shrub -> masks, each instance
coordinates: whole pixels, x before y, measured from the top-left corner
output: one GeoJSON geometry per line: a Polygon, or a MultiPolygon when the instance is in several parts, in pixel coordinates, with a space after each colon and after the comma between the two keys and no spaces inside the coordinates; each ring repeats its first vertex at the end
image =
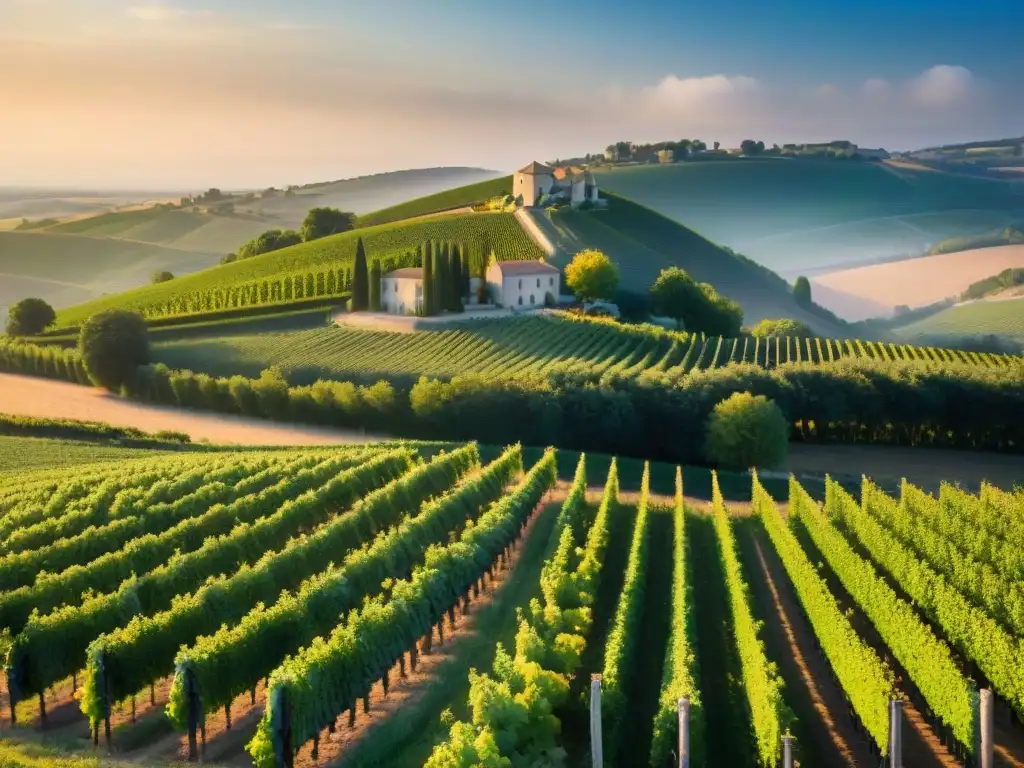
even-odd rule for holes
{"type": "Polygon", "coordinates": [[[149,363],[150,355],[148,332],[144,319],[140,314],[124,310],[108,310],[92,316],[82,325],[79,340],[79,350],[86,370],[93,383],[114,392],[120,391],[121,387],[132,379],[138,367],[149,363]]]}
{"type": "Polygon", "coordinates": [[[764,319],[750,329],[751,335],[757,337],[802,337],[806,338],[815,336],[812,330],[804,323],[788,318],[779,318],[777,319],[764,319]]]}
{"type": "Polygon", "coordinates": [[[784,464],[787,454],[789,425],[779,406],[762,395],[755,396],[748,392],[737,392],[716,404],[708,420],[705,447],[705,457],[709,462],[722,467],[734,469],[746,469],[751,467],[776,468],[784,464]]]}
{"type": "Polygon", "coordinates": [[[26,336],[38,334],[43,331],[55,321],[55,313],[52,307],[45,301],[39,298],[26,298],[11,306],[8,312],[7,333],[12,336],[26,336]]]}

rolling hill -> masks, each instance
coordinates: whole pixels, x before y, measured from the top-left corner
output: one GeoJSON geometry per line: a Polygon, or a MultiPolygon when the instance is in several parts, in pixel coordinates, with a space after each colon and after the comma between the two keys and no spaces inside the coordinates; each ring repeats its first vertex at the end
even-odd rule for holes
{"type": "Polygon", "coordinates": [[[898,336],[909,341],[935,339],[951,339],[983,336],[991,334],[1011,340],[1024,346],[1024,297],[985,299],[959,304],[912,323],[894,328],[893,332],[898,336]]]}
{"type": "Polygon", "coordinates": [[[117,193],[0,189],[0,270],[0,316],[5,316],[9,305],[27,296],[39,296],[60,309],[101,296],[147,285],[151,271],[161,268],[181,276],[216,264],[219,258],[268,228],[297,228],[310,208],[320,206],[337,207],[357,213],[367,213],[424,195],[494,177],[496,172],[483,169],[454,167],[410,170],[308,185],[294,189],[292,193],[236,202],[233,213],[216,213],[203,206],[179,208],[174,205],[139,205],[140,201],[153,199],[157,193],[117,193]],[[34,219],[27,227],[20,222],[21,215],[34,219]]]}
{"type": "Polygon", "coordinates": [[[786,277],[869,263],[901,255],[920,255],[945,238],[981,234],[1019,220],[1024,212],[1024,184],[968,177],[917,168],[878,163],[765,158],[682,163],[664,166],[628,166],[595,170],[598,185],[648,206],[685,224],[711,239],[737,250],[786,277]]]}

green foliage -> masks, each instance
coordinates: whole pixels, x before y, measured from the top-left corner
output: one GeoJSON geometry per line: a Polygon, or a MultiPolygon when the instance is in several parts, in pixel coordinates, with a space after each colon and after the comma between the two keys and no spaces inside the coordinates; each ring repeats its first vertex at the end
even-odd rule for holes
{"type": "Polygon", "coordinates": [[[633,535],[622,588],[606,644],[601,682],[603,733],[607,733],[606,750],[610,764],[617,765],[621,762],[615,748],[623,741],[620,731],[627,702],[625,696],[633,669],[639,661],[637,657],[640,626],[642,620],[649,545],[649,463],[645,465],[633,535]]]}
{"type": "Polygon", "coordinates": [[[303,239],[301,234],[293,230],[270,229],[244,244],[237,249],[237,259],[245,259],[279,250],[301,243],[303,239]]]}
{"type": "Polygon", "coordinates": [[[351,304],[351,311],[365,311],[369,305],[369,280],[365,250],[361,237],[357,240],[353,271],[352,295],[351,304]]]}
{"type": "Polygon", "coordinates": [[[169,271],[164,270],[152,272],[151,283],[156,284],[166,282],[174,279],[174,275],[169,271]]]}
{"type": "Polygon", "coordinates": [[[753,467],[775,468],[784,464],[787,453],[789,426],[781,409],[772,401],[763,396],[755,396],[747,392],[733,394],[716,405],[708,422],[705,454],[710,462],[727,468],[742,469],[753,467]]]}
{"type": "Polygon", "coordinates": [[[810,282],[806,276],[799,276],[794,283],[793,290],[793,295],[794,299],[800,306],[807,307],[812,303],[812,294],[810,282]]]}
{"type": "MultiPolygon", "coordinates": [[[[515,542],[544,493],[556,482],[555,452],[550,449],[514,490],[492,506],[451,545],[428,549],[425,565],[416,568],[409,579],[393,582],[387,592],[365,602],[362,608],[351,612],[328,636],[319,638],[270,675],[267,707],[256,734],[247,747],[257,766],[274,766],[280,758],[282,729],[290,729],[291,742],[296,748],[310,739],[330,720],[356,704],[411,645],[432,628],[510,544],[515,542]]],[[[544,676],[538,684],[558,684],[544,676]]]]}
{"type": "Polygon", "coordinates": [[[443,211],[470,206],[498,197],[504,198],[512,192],[512,176],[504,176],[496,179],[480,182],[444,191],[360,216],[356,222],[359,227],[368,227],[400,221],[443,211]]]}
{"type": "Polygon", "coordinates": [[[356,219],[355,214],[328,207],[313,207],[307,214],[300,227],[301,240],[307,242],[331,235],[337,234],[348,231],[354,228],[356,219]]]}
{"type": "Polygon", "coordinates": [[[84,366],[92,382],[113,392],[118,392],[124,384],[132,378],[138,366],[148,363],[150,359],[148,332],[143,317],[137,313],[123,310],[107,310],[91,317],[83,324],[80,333],[78,347],[84,366]]]}
{"type": "Polygon", "coordinates": [[[56,315],[52,307],[41,298],[26,298],[9,307],[6,331],[10,336],[27,336],[39,334],[55,322],[56,315]]]}
{"type": "Polygon", "coordinates": [[[693,611],[694,594],[691,584],[691,571],[687,557],[686,514],[683,498],[683,485],[681,468],[676,467],[676,490],[673,511],[674,532],[671,616],[671,629],[664,667],[658,709],[655,715],[649,764],[654,768],[663,768],[675,752],[678,741],[678,701],[685,696],[690,700],[689,725],[691,752],[691,765],[704,766],[705,750],[704,715],[700,692],[697,686],[698,670],[695,621],[693,611]]]}
{"type": "Polygon", "coordinates": [[[651,311],[657,315],[674,318],[681,328],[710,335],[737,336],[742,322],[742,311],[736,303],[718,294],[711,285],[694,281],[684,270],[677,267],[671,267],[662,270],[651,288],[651,311]]]}
{"type": "Polygon", "coordinates": [[[876,519],[880,507],[897,504],[865,478],[862,488],[862,499],[860,503],[827,477],[825,511],[829,518],[842,524],[870,557],[915,604],[918,609],[966,659],[974,663],[998,693],[1019,713],[1024,712],[1024,668],[1018,663],[1024,652],[1020,639],[1008,632],[983,610],[972,603],[893,535],[891,531],[876,519]]]}
{"type": "Polygon", "coordinates": [[[767,659],[763,641],[759,638],[760,624],[754,618],[751,610],[749,588],[744,579],[730,520],[719,489],[717,476],[713,476],[713,519],[718,538],[722,566],[728,591],[729,604],[741,666],[743,684],[753,726],[759,765],[768,768],[778,764],[782,736],[792,719],[792,714],[782,697],[783,684],[775,663],[767,659]]]}
{"type": "Polygon", "coordinates": [[[432,316],[437,314],[436,281],[434,263],[434,256],[432,243],[428,242],[425,247],[424,257],[423,278],[422,309],[425,316],[432,316]]]}
{"type": "MultiPolygon", "coordinates": [[[[874,625],[888,648],[904,667],[934,713],[952,728],[955,737],[972,755],[976,749],[978,697],[975,683],[964,676],[949,646],[937,637],[929,626],[919,618],[916,609],[898,596],[868,561],[864,560],[830,523],[817,504],[791,478],[790,511],[799,519],[834,572],[874,625]]],[[[884,686],[874,697],[874,714],[863,718],[872,724],[871,733],[881,748],[887,743],[886,720],[880,699],[882,695],[890,696],[884,686]]],[[[847,670],[848,674],[863,674],[869,666],[847,670]]],[[[861,683],[859,692],[867,696],[866,681],[861,683]]]]}
{"type": "Polygon", "coordinates": [[[595,250],[584,250],[576,254],[565,270],[566,285],[583,301],[612,300],[617,290],[619,278],[617,266],[603,253],[595,250]]]}
{"type": "Polygon", "coordinates": [[[381,298],[381,283],[382,273],[379,261],[374,261],[370,269],[369,276],[369,310],[372,312],[380,312],[382,307],[381,298]]]}
{"type": "Polygon", "coordinates": [[[815,335],[805,323],[788,318],[779,318],[777,319],[764,319],[750,329],[750,335],[757,337],[765,338],[776,337],[791,337],[799,339],[813,339],[815,335]]]}
{"type": "MultiPolygon", "coordinates": [[[[762,520],[825,655],[863,725],[883,755],[888,751],[890,701],[897,696],[892,671],[860,637],[788,526],[784,522],[774,502],[754,474],[752,508],[762,520]]],[[[809,530],[816,544],[844,584],[849,581],[861,596],[874,592],[878,600],[890,602],[896,599],[889,589],[881,584],[869,565],[858,557],[838,533],[820,515],[817,505],[792,478],[790,482],[789,511],[790,517],[800,519],[809,530]]]]}

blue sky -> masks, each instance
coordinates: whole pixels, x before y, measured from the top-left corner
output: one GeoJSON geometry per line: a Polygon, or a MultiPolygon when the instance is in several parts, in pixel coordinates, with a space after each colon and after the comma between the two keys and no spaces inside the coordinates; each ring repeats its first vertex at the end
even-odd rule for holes
{"type": "Polygon", "coordinates": [[[13,184],[194,187],[264,185],[338,178],[408,167],[472,165],[508,170],[528,161],[599,150],[612,141],[694,137],[731,146],[748,137],[774,143],[842,138],[891,149],[1024,133],[1024,44],[1024,3],[994,0],[970,3],[912,0],[847,4],[789,0],[785,3],[644,1],[334,0],[0,0],[0,72],[17,72],[16,78],[0,78],[0,102],[11,119],[0,121],[0,177],[13,184]]]}

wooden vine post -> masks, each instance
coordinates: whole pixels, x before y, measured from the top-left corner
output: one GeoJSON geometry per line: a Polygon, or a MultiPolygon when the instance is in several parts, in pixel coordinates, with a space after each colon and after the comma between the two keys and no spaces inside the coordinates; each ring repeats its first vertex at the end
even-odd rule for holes
{"type": "Polygon", "coordinates": [[[601,674],[592,674],[590,709],[590,721],[592,768],[602,768],[603,762],[602,728],[601,711],[601,674]]]}
{"type": "Polygon", "coordinates": [[[111,710],[110,687],[108,676],[106,672],[104,658],[103,663],[103,697],[104,729],[105,741],[108,753],[111,751],[112,734],[111,721],[111,710]]]}
{"type": "Polygon", "coordinates": [[[893,699],[890,703],[890,726],[889,749],[889,768],[903,768],[902,757],[902,700],[898,699],[893,699]]]}
{"type": "Polygon", "coordinates": [[[982,689],[980,693],[980,722],[979,726],[981,746],[980,753],[980,768],[994,768],[994,706],[993,693],[991,689],[982,689]]]}
{"type": "Polygon", "coordinates": [[[793,768],[793,758],[792,737],[788,729],[782,738],[783,748],[783,768],[793,768]]]}
{"type": "Polygon", "coordinates": [[[690,759],[690,744],[689,731],[690,709],[691,703],[689,697],[683,697],[678,700],[678,742],[679,768],[690,768],[691,764],[690,759]]]}

